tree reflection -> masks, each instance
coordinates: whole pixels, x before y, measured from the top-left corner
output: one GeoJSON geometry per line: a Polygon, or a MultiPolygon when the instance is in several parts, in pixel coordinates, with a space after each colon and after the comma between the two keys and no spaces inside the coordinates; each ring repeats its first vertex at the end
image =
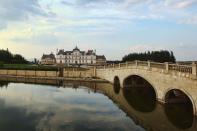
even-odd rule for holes
{"type": "Polygon", "coordinates": [[[142,112],[149,112],[153,111],[156,107],[156,95],[154,90],[152,86],[144,79],[138,76],[131,76],[127,78],[126,78],[124,82],[123,94],[128,103],[135,109],[142,112]]]}
{"type": "Polygon", "coordinates": [[[9,84],[9,82],[5,81],[0,81],[0,88],[7,87],[9,84]]]}

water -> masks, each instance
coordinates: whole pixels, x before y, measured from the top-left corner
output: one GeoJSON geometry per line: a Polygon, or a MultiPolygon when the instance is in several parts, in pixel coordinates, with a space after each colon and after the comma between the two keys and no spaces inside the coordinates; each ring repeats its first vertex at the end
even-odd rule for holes
{"type": "Polygon", "coordinates": [[[0,82],[0,130],[3,131],[94,131],[143,131],[147,130],[162,131],[177,131],[181,130],[190,131],[197,131],[196,123],[196,119],[184,112],[186,110],[179,110],[180,107],[172,105],[164,106],[152,100],[146,100],[135,95],[139,93],[139,90],[129,91],[118,89],[107,83],[72,82],[52,81],[48,80],[44,81],[40,80],[25,80],[27,83],[19,83],[24,80],[17,80],[15,79],[10,81],[21,81],[18,83],[3,81],[0,82]],[[179,115],[185,113],[183,117],[179,115]],[[43,83],[41,84],[34,84],[36,83],[43,83]]]}

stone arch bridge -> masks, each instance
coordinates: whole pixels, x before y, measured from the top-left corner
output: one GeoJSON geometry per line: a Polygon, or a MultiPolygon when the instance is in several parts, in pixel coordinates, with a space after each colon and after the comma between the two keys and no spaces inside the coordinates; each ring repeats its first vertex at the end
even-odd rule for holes
{"type": "Polygon", "coordinates": [[[193,108],[194,115],[197,115],[197,66],[194,62],[192,65],[183,65],[164,63],[158,63],[147,61],[148,62],[140,61],[134,61],[132,62],[123,63],[117,64],[113,64],[104,66],[100,67],[102,66],[96,68],[96,76],[106,80],[112,83],[114,83],[114,78],[118,79],[121,87],[123,87],[125,79],[129,77],[134,75],[142,78],[151,84],[155,91],[156,97],[157,100],[163,103],[167,102],[166,101],[166,95],[168,92],[173,90],[183,92],[190,100],[192,104],[193,108]]]}

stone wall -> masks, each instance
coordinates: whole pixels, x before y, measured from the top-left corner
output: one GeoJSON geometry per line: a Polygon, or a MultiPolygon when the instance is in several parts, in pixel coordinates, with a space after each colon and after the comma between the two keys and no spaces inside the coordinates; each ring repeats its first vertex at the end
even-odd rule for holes
{"type": "Polygon", "coordinates": [[[57,77],[59,76],[59,72],[55,71],[38,71],[24,70],[0,70],[0,75],[16,76],[33,77],[57,77]]]}
{"type": "Polygon", "coordinates": [[[90,69],[88,70],[80,71],[74,70],[70,71],[72,70],[64,70],[63,76],[67,78],[85,78],[94,77],[95,76],[94,71],[94,69],[90,69]]]}
{"type": "MultiPolygon", "coordinates": [[[[33,77],[59,77],[59,72],[57,71],[40,71],[24,70],[0,70],[0,75],[16,76],[33,77]]],[[[88,70],[84,70],[80,71],[76,70],[64,70],[63,73],[63,77],[68,78],[90,78],[95,76],[95,71],[94,69],[90,69],[88,70]]]]}

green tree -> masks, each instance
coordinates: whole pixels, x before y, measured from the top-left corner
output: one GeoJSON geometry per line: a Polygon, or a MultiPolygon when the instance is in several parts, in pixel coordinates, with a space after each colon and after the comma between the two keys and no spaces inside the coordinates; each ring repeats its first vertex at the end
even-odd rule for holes
{"type": "Polygon", "coordinates": [[[162,62],[170,62],[174,63],[176,60],[174,55],[172,51],[162,50],[158,51],[154,51],[150,52],[150,51],[142,53],[131,53],[127,55],[125,55],[122,59],[123,62],[130,61],[138,60],[145,61],[149,60],[151,61],[164,63],[162,62]]]}
{"type": "Polygon", "coordinates": [[[13,55],[8,49],[6,50],[2,50],[4,49],[0,50],[0,61],[6,64],[27,64],[28,62],[24,57],[18,54],[13,55]]]}

